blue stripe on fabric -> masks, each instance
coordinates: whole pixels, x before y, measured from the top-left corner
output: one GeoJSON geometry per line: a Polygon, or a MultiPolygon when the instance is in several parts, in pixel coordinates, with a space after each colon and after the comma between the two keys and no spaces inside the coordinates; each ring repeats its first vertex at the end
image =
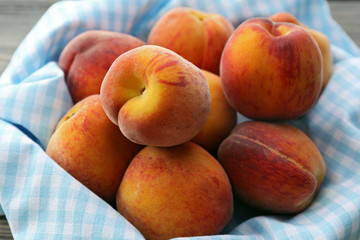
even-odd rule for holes
{"type": "MultiPolygon", "coordinates": [[[[217,1],[213,3],[214,6],[212,11],[224,16],[227,15],[226,12],[226,10],[224,6],[222,1],[217,1]]],[[[209,11],[205,9],[204,9],[204,11],[209,11]]]]}
{"type": "Polygon", "coordinates": [[[327,207],[329,210],[329,211],[335,213],[338,218],[338,220],[342,223],[340,224],[335,225],[336,221],[334,224],[336,228],[342,227],[344,230],[343,235],[344,233],[344,239],[349,239],[350,235],[352,231],[352,220],[348,213],[343,209],[342,205],[336,203],[330,199],[326,199],[325,197],[325,201],[327,201],[332,204],[328,204],[327,207]]]}
{"type": "MultiPolygon", "coordinates": [[[[116,9],[118,9],[119,4],[116,4],[116,2],[111,2],[108,4],[103,4],[106,9],[108,13],[107,19],[109,26],[109,30],[112,31],[120,32],[125,33],[126,31],[126,23],[129,21],[124,21],[120,19],[123,17],[123,14],[117,14],[115,13],[116,9]]],[[[129,8],[128,7],[128,4],[127,3],[125,9],[129,8]]]]}
{"type": "Polygon", "coordinates": [[[51,203],[51,194],[50,196],[51,188],[51,181],[49,181],[49,177],[50,179],[52,174],[53,173],[52,168],[47,168],[46,164],[41,163],[38,163],[42,165],[42,171],[33,176],[34,179],[38,179],[35,175],[41,176],[39,180],[40,186],[39,192],[39,196],[31,196],[34,197],[39,197],[40,201],[39,202],[39,208],[43,210],[38,212],[38,216],[37,223],[38,221],[37,229],[35,237],[35,239],[45,239],[45,231],[44,226],[46,226],[46,224],[54,224],[54,218],[56,214],[52,212],[49,211],[49,209],[46,209],[49,204],[50,201],[51,203]],[[44,185],[45,181],[49,183],[49,185],[44,185]],[[41,208],[45,207],[45,209],[41,208]]]}
{"type": "Polygon", "coordinates": [[[103,204],[97,204],[96,207],[96,211],[94,211],[94,214],[96,219],[94,219],[95,222],[93,231],[97,233],[99,233],[103,232],[105,226],[105,222],[106,216],[104,213],[106,213],[107,209],[104,207],[107,205],[103,204]]]}
{"type": "MultiPolygon", "coordinates": [[[[332,219],[327,213],[322,210],[326,215],[321,216],[323,217],[322,222],[317,223],[323,228],[324,224],[325,224],[334,229],[338,234],[336,234],[342,236],[341,239],[349,239],[352,233],[353,217],[350,216],[346,209],[342,207],[348,203],[343,202],[341,205],[337,203],[331,198],[324,195],[320,195],[322,206],[326,208],[329,214],[330,212],[338,218],[336,220],[332,219]],[[325,218],[328,221],[324,221],[325,218]],[[338,224],[339,221],[342,224],[338,224]],[[343,231],[340,230],[343,229],[343,231]]],[[[350,195],[354,195],[354,192],[349,191],[344,188],[339,188],[336,190],[336,194],[340,195],[346,198],[350,195]]],[[[313,219],[313,215],[314,211],[308,214],[309,219],[313,219]]],[[[359,194],[352,199],[359,199],[359,194]]],[[[336,196],[331,195],[335,198],[336,196]]],[[[334,234],[330,236],[335,236],[334,234]]]]}
{"type": "MultiPolygon", "coordinates": [[[[251,220],[247,221],[247,225],[251,230],[251,232],[249,234],[259,235],[265,238],[268,237],[269,237],[267,232],[264,226],[262,224],[261,225],[257,219],[249,219],[251,220]]],[[[240,234],[242,234],[241,231],[240,234]]]]}
{"type": "Polygon", "coordinates": [[[21,238],[25,239],[28,237],[33,238],[25,234],[26,233],[25,229],[29,229],[32,226],[31,221],[34,221],[36,212],[31,209],[30,203],[32,195],[31,193],[37,189],[33,189],[34,177],[33,179],[34,171],[37,169],[34,164],[31,164],[31,159],[29,148],[33,148],[28,144],[19,144],[19,148],[18,150],[21,154],[17,155],[19,156],[18,162],[19,166],[18,171],[18,175],[23,177],[26,179],[23,182],[24,185],[20,185],[18,180],[15,185],[17,189],[22,188],[22,191],[17,194],[16,198],[20,198],[21,204],[18,210],[18,218],[17,220],[19,224],[18,228],[24,230],[20,234],[21,238]],[[21,155],[24,158],[20,158],[21,155]]]}
{"type": "Polygon", "coordinates": [[[53,175],[58,175],[61,180],[61,184],[58,188],[54,189],[52,189],[52,193],[51,197],[56,198],[58,202],[56,207],[57,211],[54,214],[54,223],[56,227],[56,231],[52,234],[55,239],[62,239],[64,236],[64,228],[65,218],[66,208],[67,206],[66,201],[68,193],[69,188],[68,187],[70,184],[69,177],[65,174],[60,174],[56,171],[54,171],[53,175]]]}
{"type": "Polygon", "coordinates": [[[324,216],[318,215],[318,213],[314,211],[308,213],[308,219],[315,225],[319,226],[319,231],[321,231],[323,235],[335,237],[336,236],[336,232],[334,228],[324,219],[324,216]]]}
{"type": "Polygon", "coordinates": [[[120,238],[124,236],[126,234],[124,234],[125,232],[124,225],[119,223],[120,222],[116,222],[116,225],[114,229],[114,235],[115,239],[118,238],[120,238]]]}
{"type": "MultiPolygon", "coordinates": [[[[35,96],[40,89],[40,88],[35,87],[37,86],[33,84],[26,84],[25,82],[20,84],[22,85],[20,89],[19,94],[25,94],[25,100],[21,104],[22,109],[20,110],[21,114],[21,119],[23,119],[24,120],[20,123],[23,124],[29,128],[31,128],[32,123],[31,122],[31,114],[36,112],[37,114],[38,110],[37,104],[35,100],[35,96]],[[27,91],[25,90],[28,89],[27,91]]],[[[18,103],[15,98],[14,101],[14,107],[16,107],[18,103]]]]}
{"type": "Polygon", "coordinates": [[[84,220],[84,217],[86,209],[86,205],[89,200],[89,193],[86,191],[80,191],[80,189],[75,191],[77,191],[77,198],[75,203],[75,207],[73,215],[73,221],[74,225],[73,226],[73,230],[74,236],[78,236],[78,237],[82,236],[83,232],[82,233],[82,228],[81,226],[84,220]]]}
{"type": "MultiPolygon", "coordinates": [[[[20,121],[13,121],[13,124],[21,130],[34,141],[39,144],[44,148],[48,136],[50,120],[54,117],[52,116],[60,113],[58,112],[52,114],[54,96],[58,96],[65,95],[65,104],[67,109],[70,103],[70,98],[64,90],[67,90],[65,84],[59,89],[58,76],[53,76],[41,74],[34,74],[15,87],[8,87],[10,92],[9,96],[15,96],[13,97],[8,97],[5,102],[4,116],[8,122],[12,121],[13,116],[20,116],[20,121]],[[45,101],[41,103],[37,102],[37,96],[41,96],[45,101]],[[41,82],[41,84],[37,86],[37,82],[41,82]],[[36,121],[31,118],[34,116],[36,121]]],[[[46,71],[54,71],[50,68],[46,71]]],[[[62,111],[65,113],[65,106],[62,111]]]]}
{"type": "Polygon", "coordinates": [[[18,157],[14,154],[12,153],[16,153],[20,152],[20,148],[18,144],[11,144],[12,141],[16,141],[18,140],[13,137],[13,131],[10,131],[11,127],[12,126],[7,126],[0,118],[0,125],[1,125],[0,129],[1,137],[4,138],[4,136],[9,137],[10,134],[10,139],[2,140],[0,140],[0,142],[10,142],[9,146],[6,146],[9,144],[2,144],[2,147],[0,145],[0,150],[3,151],[8,150],[6,153],[9,158],[8,161],[4,161],[7,159],[1,159],[0,162],[3,166],[4,167],[0,169],[5,169],[4,177],[4,181],[3,185],[7,187],[2,188],[2,195],[5,196],[12,196],[15,188],[15,180],[17,175],[18,167],[18,157]],[[9,148],[7,149],[1,149],[5,146],[9,148]]]}
{"type": "MultiPolygon", "coordinates": [[[[0,117],[0,122],[1,120],[5,122],[6,122],[11,125],[12,125],[22,132],[23,133],[28,137],[34,142],[37,144],[39,144],[41,147],[41,142],[39,140],[33,133],[23,126],[22,125],[13,123],[5,119],[1,119],[0,117]]],[[[1,133],[0,135],[1,137],[1,133]]]]}
{"type": "Polygon", "coordinates": [[[149,32],[140,32],[140,30],[144,31],[143,26],[147,24],[149,20],[153,19],[158,13],[161,9],[169,3],[169,1],[165,0],[160,0],[156,1],[152,1],[148,7],[146,12],[145,12],[135,21],[131,30],[129,34],[137,36],[142,40],[146,41],[148,33],[149,32]]]}
{"type": "Polygon", "coordinates": [[[61,111],[59,111],[58,115],[66,113],[68,109],[67,109],[72,102],[70,98],[70,95],[67,95],[64,91],[66,86],[62,85],[62,88],[59,88],[59,84],[56,83],[61,81],[59,81],[59,76],[53,76],[55,77],[51,77],[45,81],[47,81],[47,86],[44,93],[43,92],[40,94],[44,94],[45,100],[46,105],[45,103],[42,107],[40,112],[42,116],[41,120],[44,126],[44,128],[42,132],[40,128],[40,130],[39,134],[43,142],[43,146],[46,146],[48,140],[49,134],[49,130],[51,121],[56,113],[53,112],[53,108],[54,96],[59,96],[64,95],[64,93],[67,98],[65,102],[67,106],[62,108],[61,107],[61,111]]]}

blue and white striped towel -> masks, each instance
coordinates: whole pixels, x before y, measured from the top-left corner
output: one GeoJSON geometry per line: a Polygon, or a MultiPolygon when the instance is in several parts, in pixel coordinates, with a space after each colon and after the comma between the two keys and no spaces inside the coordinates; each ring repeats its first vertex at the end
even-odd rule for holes
{"type": "Polygon", "coordinates": [[[0,204],[8,220],[15,239],[143,239],[140,233],[114,209],[78,182],[53,162],[44,151],[48,140],[57,122],[72,105],[62,72],[57,65],[59,55],[64,46],[77,34],[90,29],[101,29],[133,34],[145,41],[152,26],[161,15],[175,6],[187,6],[210,12],[217,12],[227,17],[236,26],[248,17],[261,16],[266,17],[281,11],[287,11],[294,15],[303,23],[326,34],[331,41],[334,60],[334,71],[331,80],[315,107],[302,118],[291,122],[308,134],[318,146],[323,155],[327,165],[327,171],[322,187],[310,208],[300,214],[287,216],[279,215],[261,215],[248,209],[239,207],[231,221],[221,235],[202,237],[198,239],[360,239],[360,55],[360,50],[332,18],[326,0],[231,0],[227,1],[207,0],[192,1],[188,0],[107,0],[105,1],[64,1],[56,3],[46,12],[21,43],[0,79],[0,204]]]}

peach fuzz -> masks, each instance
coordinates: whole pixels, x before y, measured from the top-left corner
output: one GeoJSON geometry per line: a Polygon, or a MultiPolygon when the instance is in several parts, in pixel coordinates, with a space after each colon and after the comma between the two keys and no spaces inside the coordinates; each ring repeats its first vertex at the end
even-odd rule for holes
{"type": "Polygon", "coordinates": [[[292,23],[298,25],[302,27],[310,33],[317,43],[320,49],[322,55],[323,69],[323,81],[322,90],[325,88],[329,81],[331,77],[333,69],[333,62],[330,42],[327,36],[321,32],[310,28],[300,23],[296,17],[289,13],[285,12],[281,12],[271,16],[269,19],[275,22],[287,22],[292,23]]]}
{"type": "Polygon", "coordinates": [[[123,175],[130,161],[140,150],[142,146],[133,143],[124,137],[117,126],[110,121],[103,110],[100,100],[99,94],[89,96],[75,104],[59,122],[55,131],[49,141],[45,152],[60,166],[75,178],[104,200],[111,204],[115,203],[116,193],[123,175]]]}
{"type": "Polygon", "coordinates": [[[100,93],[104,109],[111,121],[119,126],[122,133],[133,142],[144,145],[161,146],[174,146],[188,141],[195,137],[205,125],[210,109],[210,92],[208,83],[202,71],[193,64],[174,52],[159,46],[147,45],[129,51],[116,59],[110,68],[103,81],[100,93]]]}
{"type": "Polygon", "coordinates": [[[58,65],[64,72],[66,81],[71,97],[75,103],[79,101],[87,96],[100,93],[100,88],[103,78],[114,60],[120,55],[127,51],[136,47],[144,45],[144,42],[133,36],[126,34],[116,32],[101,30],[91,30],[82,33],[73,38],[64,48],[59,58],[58,65]]]}
{"type": "Polygon", "coordinates": [[[218,234],[229,221],[233,213],[233,198],[231,186],[227,175],[218,161],[196,143],[188,142],[183,144],[168,148],[147,146],[139,152],[131,162],[126,172],[118,190],[116,203],[118,211],[140,231],[146,239],[151,240],[167,239],[178,237],[209,235],[218,234]]]}
{"type": "Polygon", "coordinates": [[[222,55],[220,66],[220,75],[225,95],[231,105],[240,113],[249,118],[259,120],[288,120],[298,118],[307,112],[317,102],[322,86],[322,57],[318,45],[310,34],[300,26],[288,23],[277,23],[265,18],[251,18],[239,25],[227,42],[222,55]]]}
{"type": "Polygon", "coordinates": [[[148,37],[148,44],[158,45],[172,50],[176,52],[193,63],[200,68],[214,73],[219,75],[219,66],[221,54],[227,40],[230,36],[234,29],[234,28],[230,21],[220,14],[200,11],[192,8],[177,7],[177,8],[172,9],[160,18],[152,28],[148,37]]]}
{"type": "Polygon", "coordinates": [[[205,125],[200,132],[200,133],[195,136],[195,138],[191,140],[196,143],[211,153],[215,155],[220,144],[230,133],[235,126],[237,122],[237,115],[235,110],[229,104],[226,99],[222,88],[221,81],[219,76],[205,70],[202,70],[208,82],[209,86],[211,99],[211,103],[210,112],[207,120],[205,125]]]}
{"type": "Polygon", "coordinates": [[[307,135],[298,129],[288,124],[280,123],[270,123],[258,121],[247,121],[237,125],[228,138],[223,141],[219,148],[219,161],[226,171],[229,177],[236,197],[253,207],[273,213],[296,213],[300,212],[309,206],[322,183],[326,169],[325,163],[321,154],[317,147],[307,135]]]}

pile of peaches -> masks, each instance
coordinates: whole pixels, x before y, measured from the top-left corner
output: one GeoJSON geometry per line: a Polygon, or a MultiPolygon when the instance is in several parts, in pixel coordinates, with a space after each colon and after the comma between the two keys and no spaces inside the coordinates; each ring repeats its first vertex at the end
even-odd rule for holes
{"type": "Polygon", "coordinates": [[[63,71],[74,105],[59,122],[47,146],[47,154],[71,175],[112,206],[141,232],[146,239],[167,239],[176,237],[220,234],[233,216],[235,199],[265,212],[281,214],[294,214],[302,211],[310,205],[322,182],[325,172],[325,164],[319,149],[306,134],[287,122],[301,117],[313,107],[330,78],[332,70],[332,59],[329,40],[324,34],[304,26],[293,16],[287,13],[279,13],[267,18],[249,18],[235,28],[226,17],[189,8],[177,7],[160,17],[149,33],[146,43],[132,35],[102,30],[87,31],[73,38],[62,51],[58,64],[63,71]],[[249,120],[237,123],[238,114],[245,116],[249,120]]]}

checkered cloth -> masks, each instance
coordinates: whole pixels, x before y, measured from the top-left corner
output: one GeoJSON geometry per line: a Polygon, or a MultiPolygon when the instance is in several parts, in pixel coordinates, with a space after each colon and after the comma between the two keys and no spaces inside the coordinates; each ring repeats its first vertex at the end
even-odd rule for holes
{"type": "Polygon", "coordinates": [[[256,0],[230,0],[226,1],[208,0],[189,1],[183,0],[108,0],[104,1],[69,1],[59,2],[50,7],[21,43],[0,79],[0,204],[8,220],[15,239],[143,239],[140,233],[114,209],[90,191],[53,162],[46,154],[44,150],[57,122],[73,104],[65,83],[63,73],[57,65],[59,54],[69,40],[83,31],[93,29],[102,29],[132,34],[145,41],[150,30],[157,19],[170,9],[177,6],[187,6],[210,12],[217,12],[225,16],[236,26],[249,17],[260,16],[266,17],[281,11],[287,11],[294,15],[303,23],[326,34],[331,41],[334,60],[334,71],[330,82],[313,109],[301,118],[291,122],[310,136],[318,146],[327,164],[327,172],[322,186],[312,205],[302,213],[294,215],[263,215],[239,205],[233,217],[220,236],[199,237],[201,239],[360,239],[360,56],[360,50],[332,18],[326,1],[316,0],[256,0]]]}

